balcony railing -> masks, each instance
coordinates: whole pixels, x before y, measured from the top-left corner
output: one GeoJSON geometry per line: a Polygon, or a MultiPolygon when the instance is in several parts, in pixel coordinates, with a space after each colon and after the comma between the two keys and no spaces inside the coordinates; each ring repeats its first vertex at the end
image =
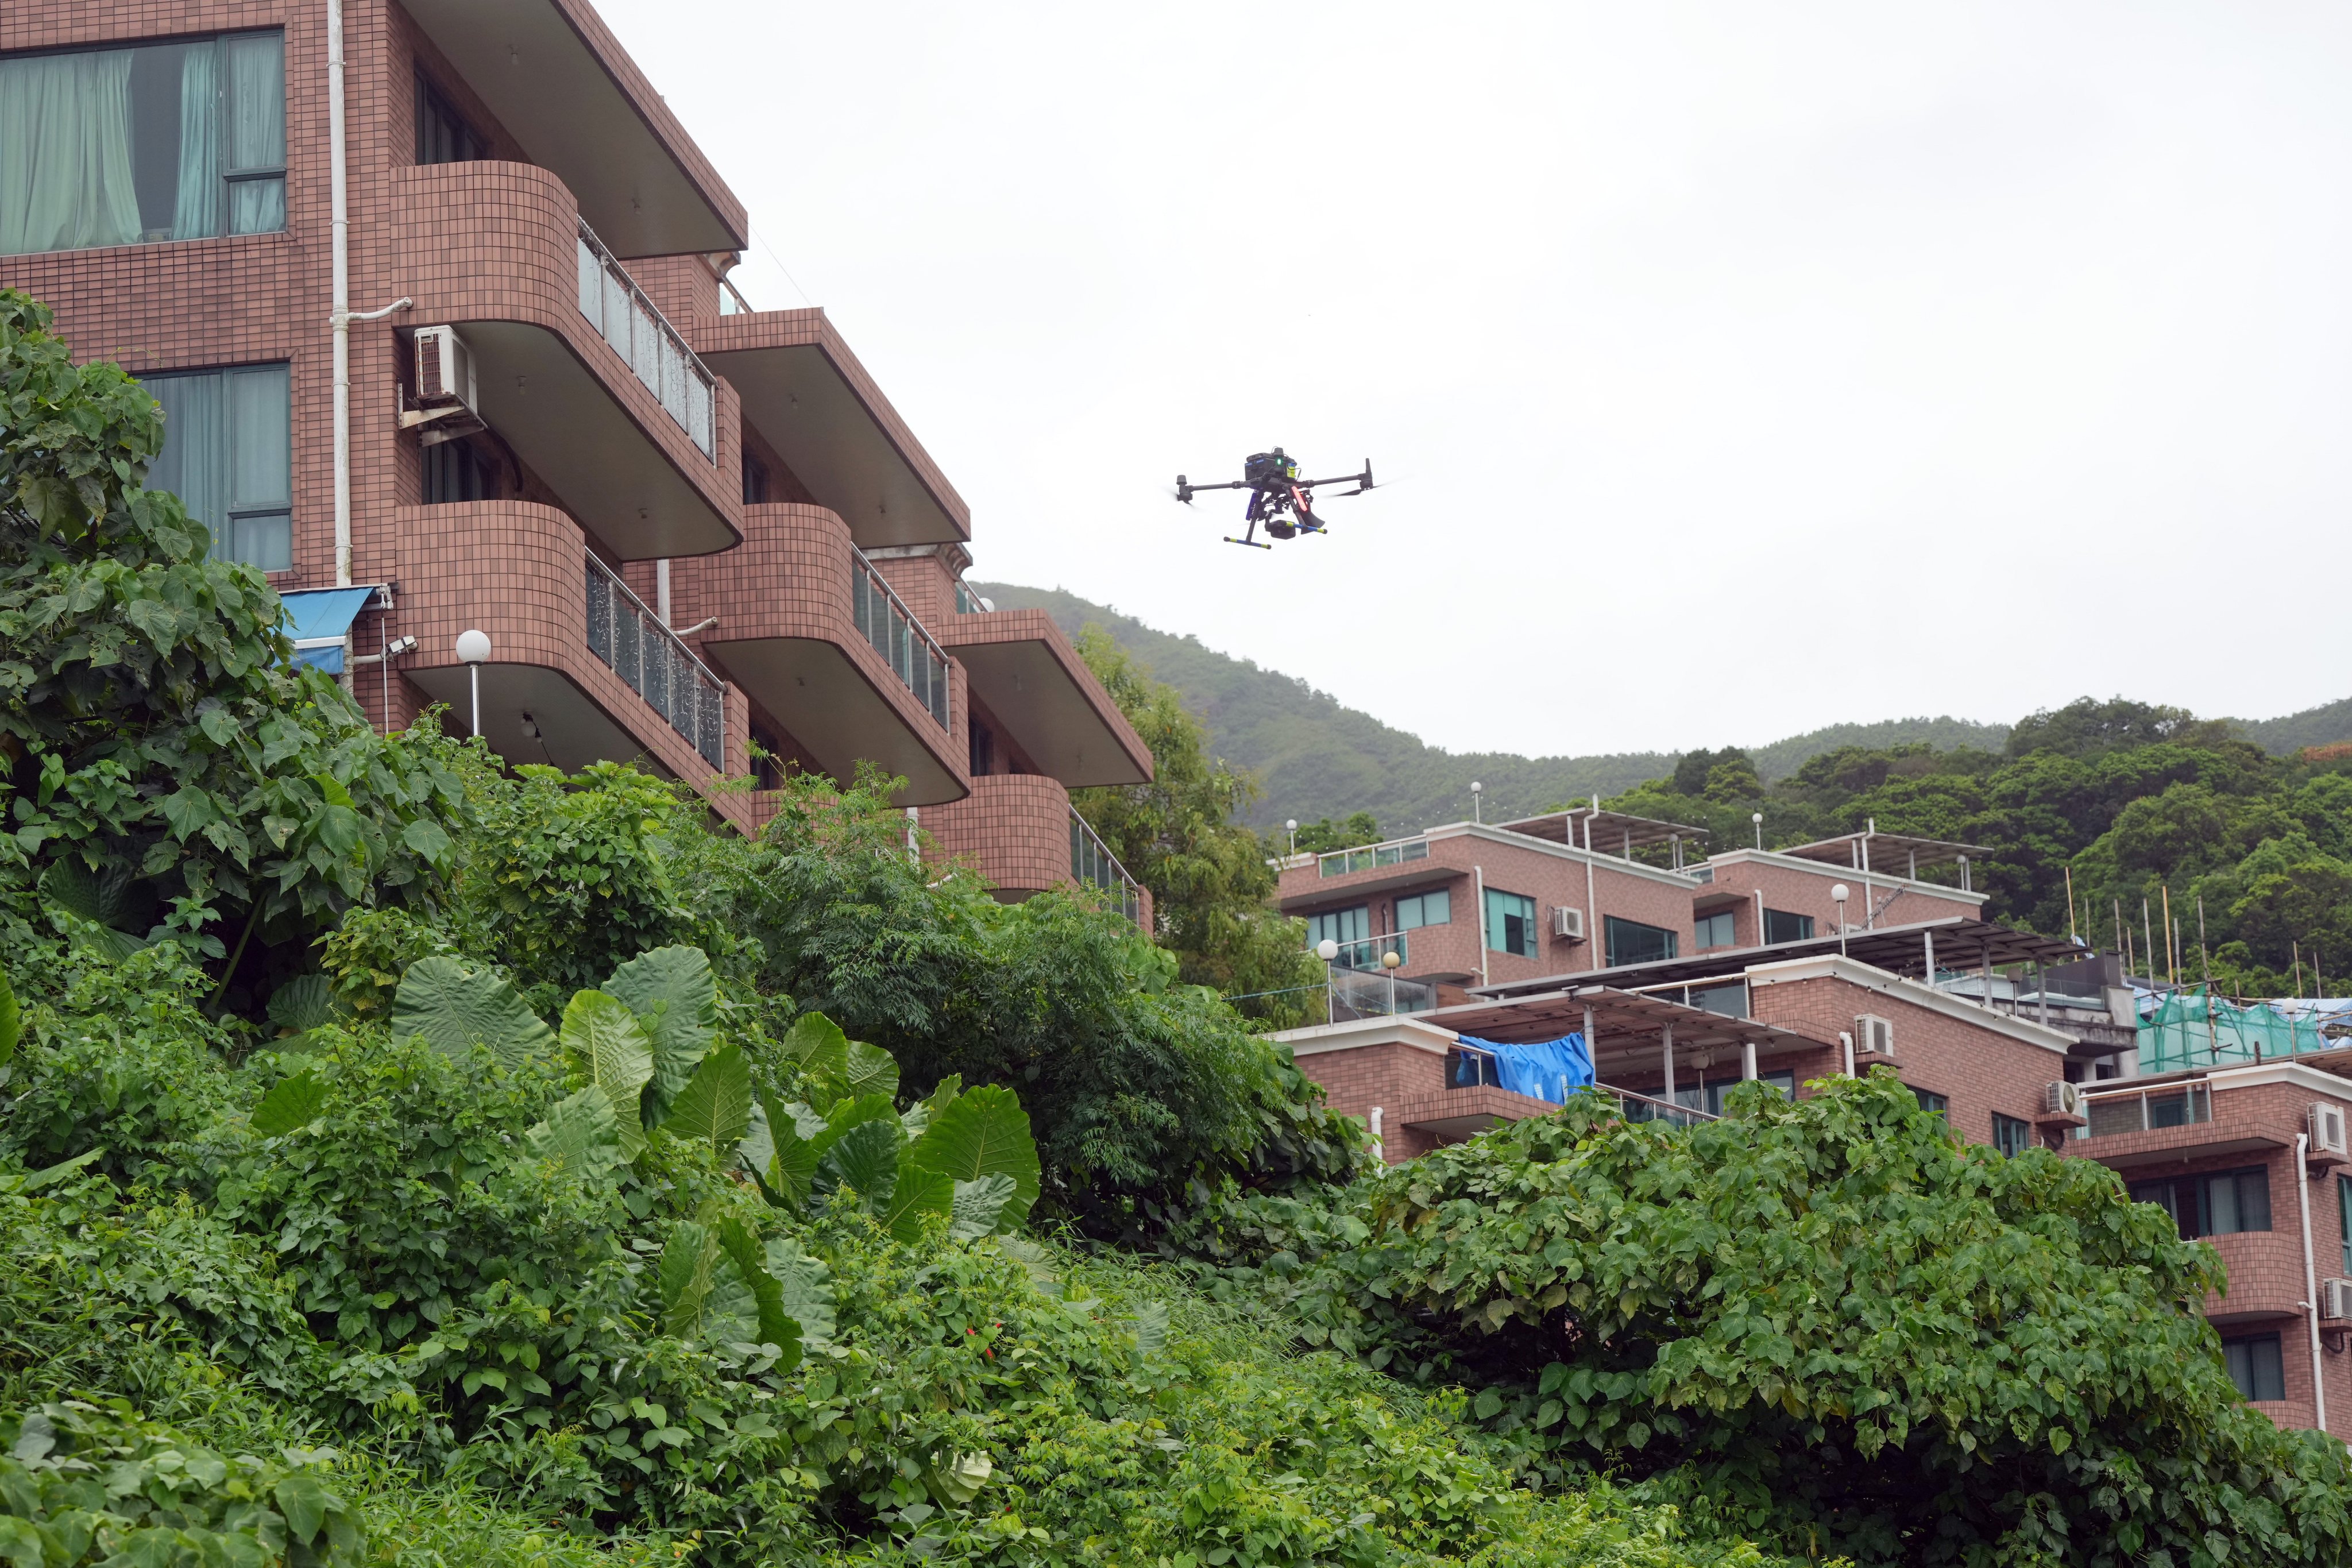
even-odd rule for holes
{"type": "Polygon", "coordinates": [[[1658,1121],[1686,1127],[1719,1119],[1710,1112],[1662,1100],[1633,1091],[1601,1084],[1595,1087],[1615,1099],[1625,1120],[1630,1122],[1658,1121]]]}
{"type": "Polygon", "coordinates": [[[2085,1091],[2086,1122],[2081,1136],[2091,1138],[2207,1123],[2212,1120],[2211,1092],[2209,1085],[2200,1079],[2139,1089],[2124,1088],[2085,1091]]]}
{"type": "Polygon", "coordinates": [[[590,648],[664,717],[714,769],[723,767],[724,702],[722,683],[618,577],[590,555],[585,580],[587,638],[590,648]]]}
{"type": "Polygon", "coordinates": [[[947,657],[869,560],[853,547],[853,616],[857,630],[893,669],[902,682],[943,729],[949,725],[947,657]]]}
{"type": "Polygon", "coordinates": [[[1319,876],[1328,878],[1348,874],[1354,871],[1423,859],[1429,855],[1426,838],[1396,841],[1324,854],[1318,858],[1319,876]]]}
{"type": "Polygon", "coordinates": [[[1433,984],[1335,967],[1328,971],[1327,997],[1330,1022],[1429,1012],[1439,1005],[1433,984]]]}
{"type": "Polygon", "coordinates": [[[1073,806],[1069,811],[1072,875],[1077,883],[1100,889],[1132,921],[1141,923],[1140,896],[1136,881],[1073,806]]]}
{"type": "Polygon", "coordinates": [[[583,221],[578,226],[579,309],[624,359],[703,454],[715,461],[714,427],[715,377],[583,221]]]}
{"type": "Polygon", "coordinates": [[[1394,952],[1400,960],[1399,968],[1410,963],[1409,933],[1399,932],[1388,935],[1370,937],[1339,942],[1339,955],[1333,962],[1341,967],[1376,974],[1385,973],[1381,959],[1386,952],[1394,952]]]}

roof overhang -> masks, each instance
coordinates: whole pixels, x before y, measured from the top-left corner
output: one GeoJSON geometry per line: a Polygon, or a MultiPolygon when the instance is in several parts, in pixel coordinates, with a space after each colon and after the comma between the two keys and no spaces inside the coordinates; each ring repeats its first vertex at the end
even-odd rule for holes
{"type": "Polygon", "coordinates": [[[755,312],[695,320],[690,327],[698,353],[713,371],[730,380],[741,397],[742,414],[806,488],[815,501],[841,516],[861,549],[966,542],[971,538],[969,508],[945,479],[820,310],[755,312]]]}
{"type": "Polygon", "coordinates": [[[2074,942],[1961,916],[1846,933],[1843,941],[1835,934],[1768,946],[1711,950],[1695,956],[1476,987],[1477,995],[1503,998],[1549,992],[1577,984],[1611,984],[1636,986],[1740,978],[1749,967],[1786,960],[1842,953],[1881,971],[1913,978],[1923,976],[1928,945],[1932,940],[1938,970],[2000,966],[2021,963],[2056,963],[2083,958],[2085,949],[2074,942]]]}
{"type": "Polygon", "coordinates": [[[562,338],[542,326],[519,321],[477,321],[458,324],[464,341],[474,355],[479,415],[539,476],[561,476],[562,502],[584,528],[625,561],[699,555],[727,550],[741,542],[737,531],[562,338]]]}
{"type": "MultiPolygon", "coordinates": [[[[572,773],[596,762],[638,762],[661,777],[675,777],[675,772],[631,737],[627,730],[561,671],[542,666],[490,662],[479,667],[481,732],[493,751],[515,764],[549,763],[572,773]],[[536,733],[525,729],[526,714],[536,733]]],[[[468,666],[444,664],[401,671],[436,700],[448,703],[460,722],[469,722],[474,710],[468,666]]]]}
{"type": "Polygon", "coordinates": [[[617,257],[634,257],[739,250],[749,242],[744,210],[585,0],[402,0],[418,26],[535,162],[557,174],[577,198],[582,216],[617,257]]]}
{"type": "Polygon", "coordinates": [[[935,805],[963,798],[970,792],[938,754],[946,745],[946,731],[927,738],[911,722],[890,699],[875,688],[856,661],[838,644],[816,638],[778,637],[728,641],[715,637],[700,645],[701,650],[751,693],[829,775],[845,780],[855,776],[859,761],[869,761],[908,782],[895,800],[901,805],[935,805]]]}
{"type": "Polygon", "coordinates": [[[1071,787],[1142,784],[1152,778],[1152,756],[1046,615],[1041,611],[1011,611],[952,616],[938,632],[942,647],[964,665],[969,689],[1041,772],[1071,787]]]}

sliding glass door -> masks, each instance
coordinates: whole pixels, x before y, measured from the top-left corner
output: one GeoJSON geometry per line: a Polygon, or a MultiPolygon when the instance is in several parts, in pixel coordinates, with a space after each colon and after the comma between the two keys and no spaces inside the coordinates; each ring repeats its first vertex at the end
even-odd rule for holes
{"type": "Polygon", "coordinates": [[[290,512],[290,402],[289,366],[275,364],[212,371],[160,374],[142,378],[165,411],[164,449],[150,468],[146,488],[177,494],[189,514],[211,530],[213,558],[247,563],[271,572],[292,566],[290,512]]]}
{"type": "Polygon", "coordinates": [[[273,31],[138,47],[0,58],[0,254],[18,254],[277,231],[285,227],[285,90],[282,34],[273,31]]]}

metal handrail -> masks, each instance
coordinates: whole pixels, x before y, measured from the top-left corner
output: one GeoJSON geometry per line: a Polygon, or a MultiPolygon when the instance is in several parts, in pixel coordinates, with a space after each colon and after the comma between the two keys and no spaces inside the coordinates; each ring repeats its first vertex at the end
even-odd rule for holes
{"type": "Polygon", "coordinates": [[[719,312],[721,316],[757,313],[730,279],[720,276],[717,280],[720,291],[719,312]],[[730,310],[729,305],[731,300],[734,309],[730,310]]]}
{"type": "Polygon", "coordinates": [[[586,556],[586,633],[590,649],[648,701],[713,768],[724,767],[724,682],[605,564],[592,554],[586,556]],[[659,649],[667,657],[647,658],[648,648],[659,649]],[[679,691],[681,672],[688,693],[679,691]]]}
{"type": "Polygon", "coordinates": [[[578,306],[591,321],[704,455],[715,461],[715,376],[583,218],[579,223],[578,306]]]}
{"type": "Polygon", "coordinates": [[[2115,1135],[2125,1132],[2157,1130],[2150,1112],[2151,1100],[2179,1100],[2186,1107],[2184,1120],[2173,1125],[2192,1126],[2210,1124],[2213,1119],[2213,1092],[2209,1076],[2200,1076],[2157,1085],[2139,1083],[2120,1085],[2113,1089],[2079,1090],[2078,1100],[2084,1103],[2085,1118],[2080,1135],[2086,1138],[2115,1135]],[[2097,1128],[2089,1113],[2091,1101],[2126,1100],[2135,1098],[2139,1101],[2138,1126],[2097,1128]]]}
{"type": "Polygon", "coordinates": [[[1113,896],[1128,919],[1139,924],[1141,919],[1139,884],[1074,806],[1068,807],[1071,828],[1072,872],[1074,880],[1095,887],[1113,896]]]}
{"type": "Polygon", "coordinates": [[[1353,870],[1427,858],[1428,850],[1426,836],[1414,836],[1322,854],[1318,857],[1320,876],[1324,878],[1348,874],[1353,870]],[[1360,866],[1350,863],[1356,857],[1370,857],[1360,866]],[[1335,868],[1334,861],[1341,863],[1335,868]]]}
{"type": "Polygon", "coordinates": [[[1400,959],[1400,967],[1410,963],[1409,932],[1400,932],[1354,939],[1337,942],[1339,952],[1333,962],[1342,966],[1366,973],[1383,973],[1381,959],[1386,952],[1395,952],[1400,959]]]}
{"type": "Polygon", "coordinates": [[[1612,1086],[1596,1083],[1595,1087],[1617,1100],[1628,1121],[1666,1121],[1688,1126],[1696,1121],[1719,1120],[1716,1114],[1670,1102],[1612,1086]],[[1633,1114],[1639,1108],[1644,1114],[1633,1114]]]}
{"type": "Polygon", "coordinates": [[[943,650],[870,560],[853,545],[853,618],[856,628],[942,728],[949,727],[948,664],[943,650]]]}

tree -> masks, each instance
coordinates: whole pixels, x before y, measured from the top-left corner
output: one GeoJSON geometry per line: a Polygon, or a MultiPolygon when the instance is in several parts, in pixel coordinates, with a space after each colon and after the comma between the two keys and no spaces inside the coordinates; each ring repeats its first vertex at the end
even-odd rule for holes
{"type": "Polygon", "coordinates": [[[1359,810],[1338,821],[1327,816],[1307,824],[1302,824],[1295,835],[1268,836],[1268,844],[1278,850],[1288,847],[1295,839],[1296,852],[1319,854],[1378,842],[1383,837],[1379,824],[1371,813],[1359,810]]]}
{"type": "Polygon", "coordinates": [[[210,536],[173,497],[141,485],[163,437],[161,409],[118,365],[74,365],[45,305],[0,289],[0,761],[11,795],[4,868],[46,880],[52,898],[133,938],[182,935],[231,968],[257,931],[266,942],[322,929],[351,906],[426,892],[450,850],[446,825],[462,807],[464,789],[434,737],[378,738],[341,687],[317,668],[295,664],[278,599],[258,570],[209,558],[210,536]]]}
{"type": "Polygon", "coordinates": [[[2115,698],[2103,702],[2084,696],[2058,710],[2042,710],[2022,719],[2013,727],[2006,745],[2006,755],[2017,759],[2045,749],[2078,758],[2092,758],[2111,751],[2147,745],[2167,740],[2205,744],[2229,736],[2226,724],[2197,721],[2188,710],[2115,698]]]}
{"type": "Polygon", "coordinates": [[[1260,837],[1237,819],[1257,793],[1255,779],[1208,755],[1206,730],[1172,688],[1158,681],[1097,626],[1087,626],[1077,637],[1077,649],[1153,753],[1156,775],[1150,784],[1074,791],[1073,803],[1133,876],[1152,893],[1160,940],[1178,956],[1180,981],[1212,986],[1271,1027],[1299,1022],[1321,982],[1320,969],[1307,952],[1302,925],[1268,909],[1277,881],[1260,837]]]}
{"type": "Polygon", "coordinates": [[[2343,1445],[2318,1433],[2283,1433],[2238,1397],[2200,1306],[2224,1272],[2209,1245],[2182,1242],[2163,1210],[2130,1202],[2118,1176],[2092,1162],[2035,1150],[2012,1159],[1960,1142],[1891,1074],[1830,1081],[1795,1103],[1758,1086],[1735,1091],[1723,1120],[1689,1128],[1626,1123],[1600,1094],[1389,1172],[1297,1295],[1331,1339],[1399,1364],[1487,1384],[1474,1408],[1550,1453],[1565,1473],[1590,1463],[1643,1479],[1637,1495],[1681,1504],[1795,1553],[1904,1564],[2320,1563],[2352,1552],[2352,1467],[2343,1445]]]}

